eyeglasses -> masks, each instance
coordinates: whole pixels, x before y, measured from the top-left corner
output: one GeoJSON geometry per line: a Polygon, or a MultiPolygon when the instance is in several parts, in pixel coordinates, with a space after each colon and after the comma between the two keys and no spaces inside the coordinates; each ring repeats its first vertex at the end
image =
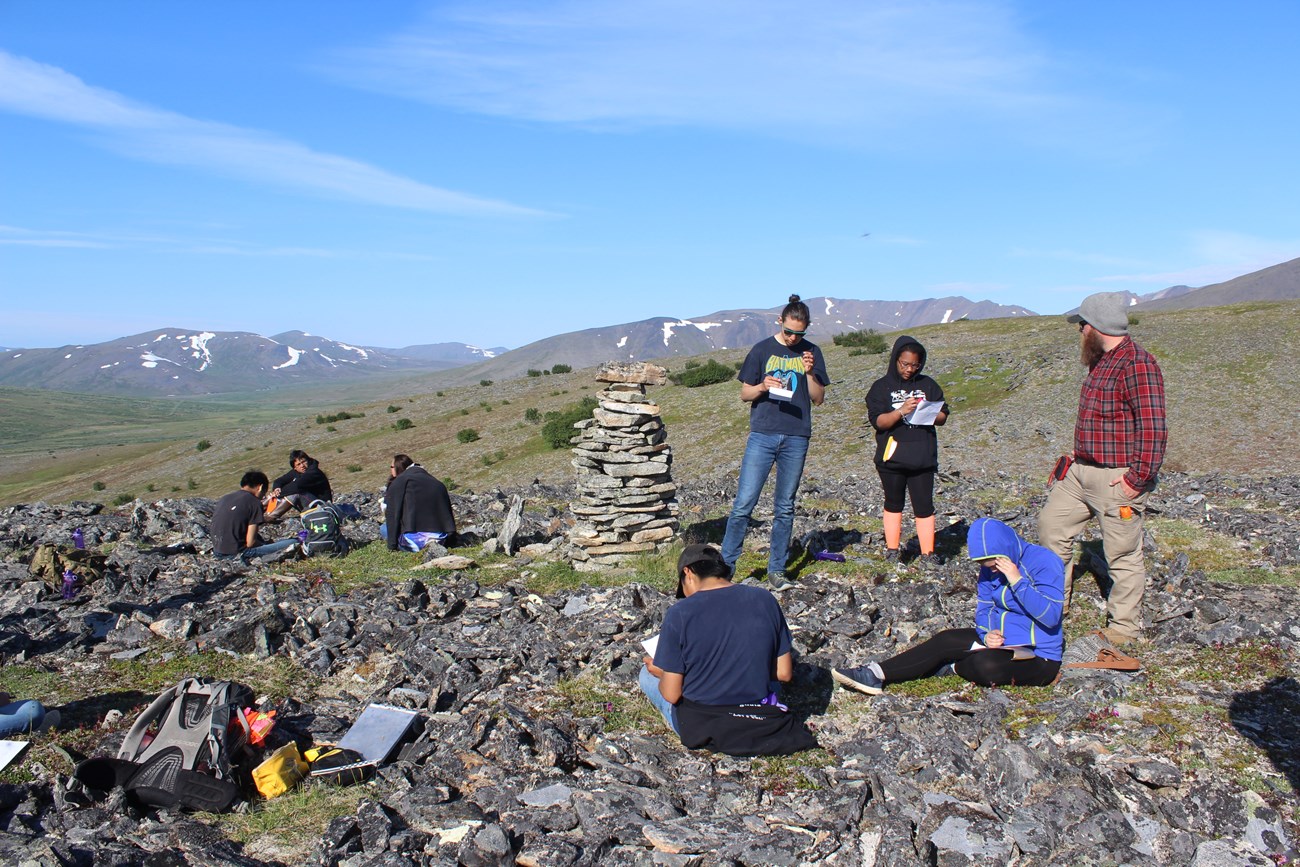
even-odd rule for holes
{"type": "Polygon", "coordinates": [[[897,363],[899,368],[906,370],[918,370],[922,367],[922,363],[911,363],[900,361],[897,363]]]}
{"type": "Polygon", "coordinates": [[[794,330],[787,328],[783,327],[784,334],[791,336],[796,336],[801,337],[807,334],[807,329],[803,330],[794,330]]]}
{"type": "Polygon", "coordinates": [[[1083,333],[1085,329],[1089,324],[1088,322],[1082,320],[1078,323],[1079,327],[1079,333],[1083,333]]]}

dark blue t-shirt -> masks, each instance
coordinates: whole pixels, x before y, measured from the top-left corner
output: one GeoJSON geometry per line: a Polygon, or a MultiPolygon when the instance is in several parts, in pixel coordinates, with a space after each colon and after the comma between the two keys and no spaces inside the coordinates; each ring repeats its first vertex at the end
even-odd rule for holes
{"type": "Polygon", "coordinates": [[[791,635],[780,606],[769,591],[756,586],[733,585],[696,593],[674,604],[665,615],[654,659],[654,664],[668,672],[683,674],[683,696],[692,701],[709,705],[732,705],[759,702],[768,695],[775,668],[775,659],[791,651],[791,635]]]}
{"type": "Polygon", "coordinates": [[[755,345],[750,351],[739,372],[737,380],[750,385],[757,385],[768,375],[783,379],[793,394],[789,400],[779,399],[764,393],[751,404],[750,430],[755,432],[792,435],[810,437],[812,429],[811,418],[811,400],[806,380],[809,375],[815,376],[823,386],[829,385],[829,378],[820,348],[807,340],[802,340],[793,348],[784,345],[774,337],[769,337],[755,345]],[[806,350],[814,354],[814,366],[811,374],[805,373],[802,357],[806,350]]]}

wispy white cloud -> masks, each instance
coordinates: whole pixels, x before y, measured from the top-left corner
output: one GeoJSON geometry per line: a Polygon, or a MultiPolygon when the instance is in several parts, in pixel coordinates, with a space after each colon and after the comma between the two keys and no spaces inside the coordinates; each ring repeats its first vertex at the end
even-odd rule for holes
{"type": "Polygon", "coordinates": [[[683,0],[611,3],[600,0],[552,0],[540,2],[440,4],[414,26],[375,45],[346,52],[328,72],[354,84],[431,103],[494,116],[600,127],[692,126],[850,139],[863,134],[915,135],[917,124],[972,122],[984,129],[1001,129],[1008,122],[1041,131],[1064,123],[1073,129],[1086,110],[1054,80],[1060,72],[1017,19],[1010,5],[999,0],[880,0],[868,3],[853,0],[717,0],[705,3],[683,0]]]}
{"type": "Polygon", "coordinates": [[[152,234],[106,232],[102,233],[59,230],[36,230],[0,224],[0,245],[100,249],[147,250],[186,254],[255,257],[267,257],[420,261],[436,261],[438,257],[427,254],[377,250],[357,250],[342,248],[319,248],[296,246],[262,246],[238,240],[214,238],[174,237],[152,234]]]}
{"type": "Polygon", "coordinates": [[[1010,250],[1010,255],[1015,258],[1041,258],[1112,267],[1140,267],[1146,263],[1127,257],[1122,257],[1099,253],[1093,253],[1067,249],[1043,250],[1017,247],[1010,250]]]}
{"type": "Polygon", "coordinates": [[[1191,233],[1189,240],[1189,257],[1201,260],[1203,264],[1175,270],[1108,275],[1096,278],[1097,282],[1147,284],[1163,287],[1178,285],[1198,287],[1221,282],[1295,258],[1300,257],[1300,240],[1265,239],[1236,232],[1216,230],[1201,230],[1191,233]]]}
{"type": "Polygon", "coordinates": [[[0,51],[0,110],[91,129],[103,145],[124,155],[152,162],[188,166],[254,181],[326,196],[385,206],[441,213],[494,217],[542,216],[544,212],[501,201],[469,195],[425,184],[350,158],[324,153],[272,134],[194,118],[137,103],[120,94],[89,85],[65,70],[0,51]]]}

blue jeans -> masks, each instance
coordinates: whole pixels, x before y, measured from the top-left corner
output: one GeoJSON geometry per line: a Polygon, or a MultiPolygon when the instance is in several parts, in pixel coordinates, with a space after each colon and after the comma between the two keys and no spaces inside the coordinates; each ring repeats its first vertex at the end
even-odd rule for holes
{"type": "Polygon", "coordinates": [[[749,519],[774,463],[776,468],[768,575],[784,574],[793,527],[795,497],[799,486],[809,443],[809,437],[751,432],[748,438],[739,476],[736,499],[728,519],[721,551],[724,561],[733,567],[741,554],[749,519]]]}
{"type": "Polygon", "coordinates": [[[299,544],[299,540],[294,538],[279,540],[251,548],[246,548],[236,554],[215,555],[215,560],[230,560],[239,558],[245,561],[270,555],[299,544]]]}
{"type": "Polygon", "coordinates": [[[643,665],[640,671],[638,682],[640,688],[654,706],[661,714],[665,721],[674,732],[680,734],[675,719],[675,706],[667,701],[659,691],[659,680],[643,665]]]}
{"type": "Polygon", "coordinates": [[[45,709],[39,701],[33,700],[25,700],[0,706],[0,737],[8,737],[12,735],[29,733],[38,729],[44,720],[46,713],[45,709]]]}

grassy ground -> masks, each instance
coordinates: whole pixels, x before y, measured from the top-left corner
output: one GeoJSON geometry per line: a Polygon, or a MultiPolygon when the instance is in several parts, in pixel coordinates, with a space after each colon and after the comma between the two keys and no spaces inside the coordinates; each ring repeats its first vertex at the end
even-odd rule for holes
{"type": "MultiPolygon", "coordinates": [[[[405,452],[464,486],[480,489],[525,481],[571,479],[567,450],[551,451],[525,413],[559,411],[597,390],[590,371],[429,390],[418,376],[392,386],[406,389],[402,398],[357,387],[268,393],[215,400],[136,400],[0,388],[0,502],[87,499],[109,502],[122,494],[186,492],[210,496],[226,493],[249,466],[275,472],[285,465],[289,449],[304,448],[319,459],[340,490],[381,487],[391,454],[405,452]],[[318,425],[315,416],[342,410],[365,416],[318,425]],[[480,438],[466,444],[456,437],[462,429],[475,429],[480,438]],[[410,419],[409,429],[395,429],[397,419],[410,419]],[[199,440],[208,439],[211,449],[197,451],[199,440]]],[[[1208,394],[1234,394],[1237,403],[1288,405],[1300,397],[1300,366],[1275,348],[1300,342],[1300,303],[1290,302],[1142,315],[1137,339],[1157,354],[1165,372],[1170,409],[1169,468],[1191,472],[1229,471],[1260,474],[1289,469],[1295,439],[1200,411],[1208,394]],[[1231,364],[1216,347],[1234,345],[1231,364]]],[[[957,413],[943,432],[944,449],[965,469],[1042,467],[1070,430],[1080,374],[1075,338],[1056,316],[960,322],[911,330],[929,348],[930,372],[944,387],[957,413]]],[[[747,414],[732,382],[692,389],[673,385],[651,390],[664,411],[679,475],[734,471],[747,428],[747,414]]],[[[853,355],[848,347],[823,346],[834,381],[818,414],[818,447],[810,453],[808,479],[865,465],[870,442],[864,427],[862,395],[883,369],[885,355],[853,355]]],[[[730,366],[742,356],[738,349],[706,355],[730,366]]],[[[689,359],[669,359],[668,367],[679,371],[689,359]]]]}

